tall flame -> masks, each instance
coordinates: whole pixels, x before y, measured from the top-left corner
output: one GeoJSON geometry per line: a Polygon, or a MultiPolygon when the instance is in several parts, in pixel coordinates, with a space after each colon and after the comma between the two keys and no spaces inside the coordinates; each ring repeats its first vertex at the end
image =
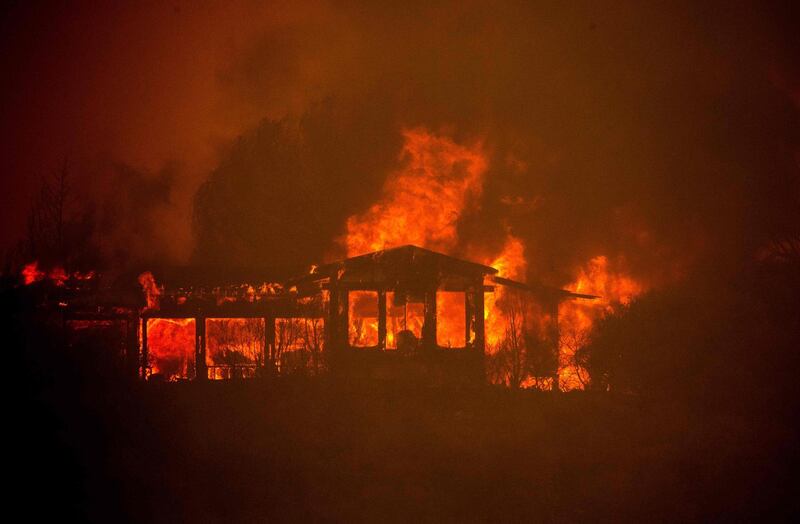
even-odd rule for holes
{"type": "Polygon", "coordinates": [[[345,240],[348,257],[407,244],[413,244],[448,253],[454,248],[457,240],[457,223],[470,198],[480,196],[483,180],[488,163],[480,143],[468,147],[457,144],[447,137],[435,135],[421,128],[403,131],[404,143],[401,158],[406,161],[404,167],[390,176],[384,186],[381,199],[362,214],[349,217],[347,221],[347,235],[345,240]]]}
{"type": "MultiPolygon", "coordinates": [[[[498,274],[503,277],[518,280],[524,279],[527,266],[524,246],[521,240],[508,233],[501,252],[496,258],[487,264],[498,270],[498,274]]],[[[497,286],[494,292],[485,296],[485,332],[487,351],[494,352],[504,336],[507,325],[507,320],[500,305],[502,301],[505,290],[502,286],[497,286]]]]}

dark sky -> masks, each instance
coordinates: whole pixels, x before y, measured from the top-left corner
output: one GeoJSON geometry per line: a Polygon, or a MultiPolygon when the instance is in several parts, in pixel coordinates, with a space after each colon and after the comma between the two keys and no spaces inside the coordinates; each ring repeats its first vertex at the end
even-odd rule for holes
{"type": "Polygon", "coordinates": [[[70,6],[20,3],[2,8],[2,194],[0,247],[10,248],[24,233],[26,212],[39,178],[68,162],[81,201],[97,207],[103,243],[125,245],[127,256],[157,257],[172,262],[224,263],[225,242],[236,243],[234,263],[250,266],[275,262],[275,247],[292,248],[291,260],[304,263],[329,253],[348,215],[362,211],[376,196],[384,179],[396,166],[403,128],[422,126],[464,144],[481,139],[491,160],[479,211],[462,219],[464,237],[492,243],[505,227],[525,241],[532,268],[565,279],[560,270],[599,254],[625,256],[631,268],[655,278],[697,258],[750,251],[774,233],[797,225],[800,148],[800,21],[791,3],[672,3],[614,2],[424,2],[377,8],[372,2],[183,3],[112,6],[83,2],[70,6]],[[209,225],[221,221],[238,234],[232,240],[209,225]]]}

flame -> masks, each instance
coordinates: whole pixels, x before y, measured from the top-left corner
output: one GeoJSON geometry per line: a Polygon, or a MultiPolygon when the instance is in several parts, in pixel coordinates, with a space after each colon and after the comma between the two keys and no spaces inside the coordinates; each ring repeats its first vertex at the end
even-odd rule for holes
{"type": "Polygon", "coordinates": [[[348,257],[407,244],[412,244],[447,253],[454,249],[457,239],[457,222],[470,199],[480,195],[488,162],[479,143],[469,147],[457,144],[447,137],[435,135],[421,128],[403,131],[404,143],[401,158],[405,160],[405,166],[390,176],[384,186],[381,199],[362,214],[351,216],[347,221],[346,245],[348,257]]]}
{"type": "MultiPolygon", "coordinates": [[[[404,143],[401,158],[405,159],[405,165],[390,176],[384,186],[380,200],[363,213],[348,218],[345,243],[349,257],[406,244],[412,244],[450,254],[458,244],[457,225],[470,199],[481,195],[484,178],[489,162],[480,143],[468,146],[455,143],[451,138],[434,134],[422,128],[403,131],[404,143]]],[[[559,379],[562,389],[582,388],[586,373],[571,362],[576,349],[585,342],[595,320],[607,312],[628,303],[645,289],[642,284],[624,273],[613,269],[606,256],[596,256],[578,269],[576,279],[566,288],[577,293],[600,295],[601,299],[596,301],[574,300],[562,302],[559,312],[559,379]]],[[[494,291],[485,295],[485,321],[486,351],[491,354],[499,350],[509,327],[510,290],[498,285],[494,291]]],[[[499,276],[520,281],[526,281],[527,262],[524,243],[507,230],[505,243],[498,255],[474,258],[498,270],[499,276]]],[[[464,310],[440,293],[437,310],[437,341],[446,347],[463,343],[465,335],[464,310]]],[[[525,305],[526,328],[545,333],[555,319],[537,305],[525,305]]],[[[360,345],[369,345],[377,341],[377,319],[370,313],[359,320],[357,333],[351,333],[351,341],[356,336],[360,345]]],[[[407,304],[396,308],[390,305],[387,321],[387,348],[396,348],[395,338],[401,322],[407,322],[407,304]]],[[[538,379],[525,382],[542,387],[547,381],[538,379]]],[[[407,328],[413,330],[421,320],[416,318],[407,328]]]]}
{"type": "MultiPolygon", "coordinates": [[[[348,218],[345,245],[349,256],[410,244],[446,253],[452,252],[458,242],[457,227],[459,219],[472,200],[481,195],[488,161],[480,141],[468,146],[455,143],[451,138],[434,134],[422,128],[403,130],[404,145],[400,157],[404,162],[403,167],[391,174],[384,185],[380,200],[363,213],[348,218]]],[[[455,297],[453,293],[439,292],[436,341],[443,347],[464,347],[466,343],[466,321],[464,296],[455,297]]],[[[420,339],[425,307],[419,300],[406,297],[395,306],[393,293],[387,298],[388,307],[386,348],[396,349],[398,333],[413,334],[414,338],[420,339]]],[[[351,301],[351,318],[357,317],[350,326],[351,345],[370,346],[377,343],[377,328],[376,297],[370,297],[368,308],[364,296],[351,293],[351,298],[363,302],[356,308],[351,301]]]]}
{"type": "Polygon", "coordinates": [[[466,330],[466,298],[464,293],[458,292],[438,291],[436,295],[437,323],[436,342],[438,346],[445,348],[462,348],[466,346],[467,337],[466,330]]]}
{"type": "Polygon", "coordinates": [[[411,340],[419,340],[422,336],[422,329],[424,322],[424,304],[421,298],[416,298],[409,296],[396,298],[395,292],[390,291],[386,293],[387,307],[387,324],[386,345],[387,349],[398,349],[397,344],[404,336],[406,341],[411,340]],[[400,334],[405,331],[405,335],[400,334]],[[413,338],[408,337],[413,334],[413,338]]]}
{"type": "Polygon", "coordinates": [[[351,291],[349,294],[349,309],[348,318],[353,319],[349,324],[349,330],[348,337],[350,345],[356,347],[375,347],[378,343],[378,293],[374,291],[351,291]]]}
{"type": "MultiPolygon", "coordinates": [[[[486,348],[489,353],[495,352],[505,333],[508,322],[501,305],[507,290],[501,286],[496,286],[494,292],[485,294],[485,305],[484,309],[485,325],[486,348]]],[[[508,232],[506,240],[501,252],[496,258],[490,261],[488,265],[498,270],[498,275],[507,278],[517,280],[524,280],[527,264],[524,245],[521,240],[508,232]]]]}
{"type": "MultiPolygon", "coordinates": [[[[417,128],[403,131],[404,143],[400,157],[403,165],[388,177],[379,200],[365,211],[348,218],[342,243],[349,256],[410,244],[450,254],[458,247],[458,222],[474,200],[481,195],[489,162],[480,141],[469,145],[458,144],[451,138],[417,128]]],[[[622,271],[605,256],[596,256],[577,269],[575,280],[566,288],[578,293],[602,296],[598,301],[574,300],[562,302],[559,312],[559,382],[562,389],[581,388],[586,381],[585,372],[574,364],[575,350],[585,342],[596,319],[630,301],[645,290],[644,285],[622,271]]],[[[173,379],[191,376],[194,372],[194,319],[151,319],[148,324],[150,332],[150,361],[153,371],[173,379]]],[[[497,353],[507,336],[511,317],[523,308],[524,328],[546,333],[556,319],[538,305],[520,305],[513,290],[497,285],[494,292],[485,294],[485,340],[487,353],[497,353]]],[[[466,307],[464,294],[439,290],[437,294],[437,344],[443,347],[463,348],[476,334],[466,332],[466,307]]],[[[406,340],[420,339],[424,320],[424,306],[421,297],[399,297],[387,292],[387,349],[397,349],[400,332],[406,340]]],[[[351,346],[372,347],[378,343],[378,296],[375,291],[350,291],[348,336],[351,346]]],[[[499,276],[525,282],[528,265],[525,243],[507,230],[500,253],[470,257],[498,270],[499,276]]],[[[213,294],[219,304],[243,299],[251,302],[283,290],[277,285],[265,284],[259,287],[244,285],[234,289],[216,289],[213,294]]],[[[147,301],[147,310],[157,310],[163,292],[149,271],[138,276],[147,301]]],[[[548,379],[523,379],[523,386],[546,387],[548,379]]],[[[34,281],[42,276],[34,264],[26,274],[34,281]]],[[[297,294],[297,287],[290,287],[287,292],[297,294]]],[[[315,273],[318,267],[312,266],[308,272],[315,273]]],[[[254,359],[254,354],[247,357],[248,364],[254,359]]]]}
{"type": "Polygon", "coordinates": [[[40,269],[38,261],[34,261],[25,265],[21,271],[21,275],[24,285],[30,285],[47,279],[53,284],[57,286],[64,286],[68,280],[72,279],[79,280],[88,280],[94,278],[94,271],[86,273],[76,272],[69,274],[62,266],[56,266],[48,271],[40,269]]]}
{"type": "Polygon", "coordinates": [[[151,272],[147,271],[139,275],[138,280],[145,295],[147,304],[146,309],[151,310],[157,310],[159,306],[159,298],[163,292],[156,283],[154,276],[151,272]]]}
{"type": "Polygon", "coordinates": [[[23,281],[25,285],[29,285],[44,279],[46,274],[38,269],[38,262],[34,261],[24,266],[22,273],[23,281]]]}
{"type": "Polygon", "coordinates": [[[146,320],[147,324],[147,334],[148,364],[151,369],[151,375],[158,374],[171,381],[182,379],[194,378],[195,372],[195,319],[189,318],[168,319],[164,318],[151,318],[146,320]]]}

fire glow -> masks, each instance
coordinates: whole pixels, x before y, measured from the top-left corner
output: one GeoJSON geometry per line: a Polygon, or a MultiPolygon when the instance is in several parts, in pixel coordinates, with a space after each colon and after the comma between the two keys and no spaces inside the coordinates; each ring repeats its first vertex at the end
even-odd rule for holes
{"type": "MultiPolygon", "coordinates": [[[[409,243],[450,254],[458,244],[457,226],[460,218],[482,193],[484,180],[489,164],[489,159],[480,141],[467,146],[458,144],[448,137],[434,134],[422,128],[403,131],[404,143],[401,158],[405,166],[389,175],[384,185],[381,199],[364,212],[350,217],[347,221],[347,233],[344,242],[349,257],[409,243]]],[[[559,308],[559,360],[558,371],[560,387],[567,390],[584,387],[583,372],[572,364],[570,358],[576,348],[575,343],[585,343],[595,320],[621,304],[627,304],[645,288],[629,276],[611,270],[607,257],[600,255],[589,260],[578,272],[575,280],[565,288],[576,293],[595,294],[602,297],[599,303],[584,301],[564,301],[559,308]]],[[[505,232],[506,238],[501,251],[490,258],[478,257],[479,261],[498,270],[500,276],[521,281],[525,280],[528,266],[524,243],[510,232],[505,232]]],[[[504,304],[505,289],[498,286],[493,293],[488,293],[485,300],[486,351],[490,354],[497,352],[506,334],[509,321],[504,304]]],[[[447,347],[459,347],[448,342],[456,339],[463,347],[465,335],[454,335],[464,332],[463,310],[456,307],[437,307],[437,331],[449,333],[441,338],[437,335],[437,344],[447,347]]],[[[377,310],[373,316],[366,313],[357,336],[367,338],[356,342],[366,344],[377,342],[377,310]]],[[[536,311],[540,331],[546,329],[545,324],[553,321],[548,312],[536,311]]],[[[395,332],[391,328],[387,334],[387,347],[395,347],[395,332]]],[[[421,311],[408,329],[419,331],[421,327],[421,311]]],[[[390,323],[399,317],[390,314],[390,323]]]]}
{"type": "MultiPolygon", "coordinates": [[[[339,240],[350,257],[412,244],[451,255],[465,251],[466,257],[497,270],[498,276],[521,284],[527,280],[529,271],[528,246],[508,228],[504,230],[501,248],[492,254],[458,238],[458,224],[467,213],[478,211],[490,159],[480,140],[463,146],[449,138],[419,128],[402,132],[405,142],[399,159],[403,165],[388,176],[379,200],[361,213],[350,216],[346,222],[346,236],[339,240]]],[[[168,380],[193,379],[199,371],[210,379],[250,378],[267,362],[275,372],[320,367],[324,337],[322,318],[273,318],[268,326],[262,318],[158,318],[165,292],[149,271],[138,276],[145,300],[147,350],[145,363],[146,373],[168,380]],[[194,361],[203,353],[204,361],[194,361]]],[[[484,291],[484,341],[480,345],[488,357],[505,357],[505,352],[526,352],[547,347],[551,357],[558,348],[558,357],[534,370],[527,365],[522,376],[491,376],[492,381],[525,387],[551,388],[556,374],[560,390],[585,388],[589,377],[574,363],[575,352],[587,342],[596,319],[633,301],[646,287],[621,270],[625,262],[598,255],[575,269],[575,278],[565,289],[576,294],[599,296],[599,300],[572,299],[560,301],[557,320],[555,309],[504,285],[494,285],[484,291]]],[[[346,343],[353,348],[378,348],[401,354],[413,353],[424,338],[430,295],[409,289],[379,291],[352,289],[348,291],[346,343]],[[385,334],[380,333],[381,307],[385,308],[385,334]]],[[[448,290],[443,283],[435,292],[435,332],[428,332],[426,340],[444,350],[462,351],[476,343],[476,333],[467,292],[448,290]]],[[[312,298],[298,296],[298,287],[275,284],[241,285],[215,289],[206,298],[218,307],[288,296],[302,305],[312,298]]],[[[59,274],[48,275],[33,265],[25,268],[24,279],[34,282],[49,276],[57,283],[59,274]]],[[[168,298],[180,306],[189,299],[191,293],[168,298]]],[[[320,269],[315,265],[307,275],[317,275],[320,269]]],[[[327,303],[330,297],[323,291],[322,302],[327,303]]]]}
{"type": "Polygon", "coordinates": [[[48,270],[40,268],[38,261],[34,261],[25,265],[22,269],[21,274],[23,285],[30,285],[47,280],[57,286],[64,286],[68,280],[83,281],[87,281],[95,278],[95,271],[84,272],[76,271],[69,273],[61,266],[56,266],[48,270]]]}

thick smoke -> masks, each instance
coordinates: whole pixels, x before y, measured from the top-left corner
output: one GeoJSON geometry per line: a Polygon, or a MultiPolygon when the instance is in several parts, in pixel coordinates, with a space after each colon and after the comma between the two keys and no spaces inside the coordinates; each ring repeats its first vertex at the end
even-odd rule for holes
{"type": "MultiPolygon", "coordinates": [[[[101,154],[138,172],[154,174],[174,160],[182,167],[174,172],[167,202],[155,198],[157,211],[138,218],[138,203],[124,207],[112,237],[132,236],[130,256],[199,264],[266,267],[303,264],[342,253],[340,239],[349,216],[364,213],[379,198],[385,178],[401,167],[402,130],[422,128],[466,147],[480,141],[489,161],[480,201],[459,219],[456,253],[497,252],[509,231],[525,243],[529,276],[559,285],[571,281],[587,261],[602,255],[614,266],[649,282],[667,282],[699,265],[745,260],[772,238],[795,231],[798,221],[798,36],[792,5],[755,3],[735,6],[724,3],[651,6],[640,3],[503,3],[430,2],[392,6],[350,2],[265,5],[237,2],[217,6],[169,5],[61,8],[15,7],[4,20],[2,36],[9,58],[2,113],[4,190],[33,193],[30,172],[46,172],[67,156],[86,166],[101,154]]],[[[24,231],[24,209],[13,203],[2,211],[6,245],[24,231]]],[[[86,169],[85,184],[97,183],[86,169]]]]}
{"type": "Polygon", "coordinates": [[[315,37],[301,21],[277,37],[261,37],[224,76],[233,97],[247,92],[254,107],[285,97],[287,76],[296,82],[290,90],[305,102],[291,101],[295,117],[264,120],[231,147],[196,198],[196,261],[263,267],[288,263],[305,264],[335,252],[348,216],[363,212],[378,199],[384,179],[399,167],[402,130],[421,127],[465,145],[481,140],[490,159],[481,199],[476,209],[460,218],[458,239],[486,250],[495,253],[509,231],[525,243],[530,277],[564,285],[586,261],[604,254],[612,264],[652,283],[668,282],[693,267],[747,259],[774,234],[791,227],[797,202],[798,111],[784,84],[776,81],[775,71],[787,71],[792,43],[783,38],[773,12],[757,14],[741,8],[722,15],[706,8],[555,6],[491,6],[441,4],[398,9],[343,8],[335,14],[341,28],[315,37]]]}
{"type": "Polygon", "coordinates": [[[191,230],[185,226],[184,214],[189,205],[182,201],[179,183],[181,167],[173,162],[156,171],[148,171],[121,164],[112,165],[103,170],[106,182],[95,198],[99,204],[95,209],[96,224],[92,241],[102,261],[110,267],[129,268],[133,266],[160,265],[174,263],[183,259],[186,255],[182,246],[189,245],[191,230]]]}

